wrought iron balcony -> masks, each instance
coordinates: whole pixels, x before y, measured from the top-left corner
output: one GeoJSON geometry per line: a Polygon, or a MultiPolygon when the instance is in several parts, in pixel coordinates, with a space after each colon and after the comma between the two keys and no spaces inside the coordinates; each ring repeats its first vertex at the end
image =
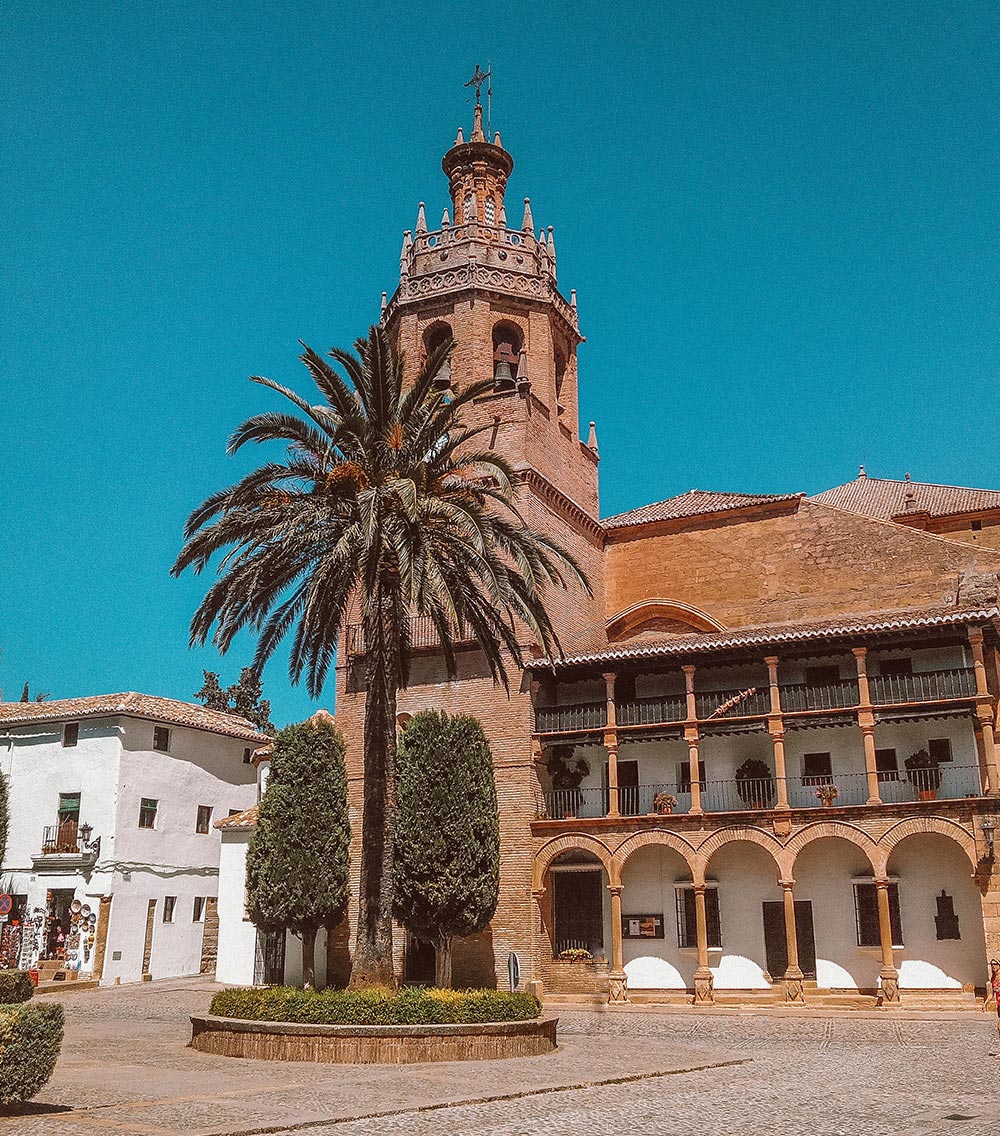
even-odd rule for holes
{"type": "Polygon", "coordinates": [[[976,692],[975,672],[973,668],[958,668],[901,675],[875,675],[868,678],[872,704],[886,704],[930,701],[973,697],[976,692]]]}
{"type": "Polygon", "coordinates": [[[653,725],[657,724],[684,721],[686,717],[686,698],[682,695],[675,695],[620,702],[616,705],[618,723],[623,726],[653,725]]]}
{"type": "Polygon", "coordinates": [[[535,731],[539,733],[562,733],[604,728],[607,721],[607,702],[603,701],[561,706],[535,707],[535,731]]]}
{"type": "Polygon", "coordinates": [[[848,708],[857,706],[859,699],[858,684],[856,678],[849,678],[830,683],[814,683],[782,684],[779,688],[782,710],[787,712],[848,708]]]}
{"type": "Polygon", "coordinates": [[[86,856],[92,855],[94,850],[90,842],[92,827],[88,824],[79,825],[76,820],[68,820],[57,824],[44,827],[41,850],[41,856],[63,855],[86,856]]]}
{"type": "MultiPolygon", "coordinates": [[[[433,649],[440,647],[440,638],[433,620],[425,616],[415,616],[410,618],[409,625],[410,647],[415,650],[433,649]]],[[[360,656],[365,654],[366,648],[364,628],[362,623],[347,625],[345,641],[348,656],[360,656]]],[[[468,644],[474,641],[472,633],[464,628],[453,632],[452,639],[455,644],[468,644]]]]}
{"type": "Polygon", "coordinates": [[[696,693],[696,708],[698,719],[704,721],[763,715],[767,714],[770,708],[769,686],[765,685],[733,690],[710,690],[696,693]]]}

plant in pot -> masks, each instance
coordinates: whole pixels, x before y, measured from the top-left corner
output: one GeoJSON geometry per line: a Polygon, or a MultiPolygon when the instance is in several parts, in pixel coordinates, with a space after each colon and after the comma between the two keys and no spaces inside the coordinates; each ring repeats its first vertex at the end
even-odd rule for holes
{"type": "Polygon", "coordinates": [[[590,951],[583,948],[567,948],[560,952],[558,959],[573,962],[580,962],[591,961],[593,957],[590,951]]]}
{"type": "Polygon", "coordinates": [[[658,815],[668,815],[672,813],[677,804],[677,797],[667,792],[662,791],[655,794],[653,801],[653,811],[658,815]]]}
{"type": "Polygon", "coordinates": [[[839,795],[839,790],[832,784],[822,784],[816,787],[815,792],[816,797],[820,800],[823,807],[831,807],[839,795]]]}
{"type": "Polygon", "coordinates": [[[761,760],[752,758],[745,761],[736,771],[736,788],[741,801],[749,808],[762,809],[771,807],[774,796],[774,780],[769,767],[761,760]]]}
{"type": "Polygon", "coordinates": [[[553,792],[553,812],[558,817],[571,818],[576,816],[583,799],[580,783],[590,772],[590,765],[584,758],[575,756],[575,748],[571,743],[549,747],[546,768],[549,775],[553,792]]]}
{"type": "Polygon", "coordinates": [[[906,759],[905,764],[907,778],[917,791],[920,800],[934,800],[940,787],[941,775],[937,759],[931,755],[927,750],[921,749],[906,759]]]}

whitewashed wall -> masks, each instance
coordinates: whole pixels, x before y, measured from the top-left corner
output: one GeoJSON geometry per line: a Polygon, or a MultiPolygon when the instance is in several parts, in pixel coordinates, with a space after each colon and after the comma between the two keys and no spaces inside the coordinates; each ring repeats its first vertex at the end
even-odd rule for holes
{"type": "Polygon", "coordinates": [[[253,981],[256,938],[256,928],[249,920],[244,918],[246,858],[250,835],[248,830],[222,832],[218,885],[218,904],[219,934],[216,977],[219,982],[237,985],[251,985],[253,981]]]}

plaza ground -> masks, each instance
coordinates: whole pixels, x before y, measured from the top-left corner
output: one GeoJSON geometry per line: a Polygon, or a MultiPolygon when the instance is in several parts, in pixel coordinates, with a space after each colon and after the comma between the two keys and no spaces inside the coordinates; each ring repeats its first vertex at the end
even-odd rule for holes
{"type": "Polygon", "coordinates": [[[848,1136],[953,1132],[965,1136],[995,1134],[1000,1105],[1000,1060],[988,1057],[996,1039],[993,1016],[973,1013],[932,1015],[675,1010],[582,1011],[560,1008],[560,1049],[551,1056],[504,1061],[394,1067],[261,1063],[209,1056],[187,1049],[190,1013],[205,1012],[215,985],[200,978],[71,993],[61,997],[67,1013],[67,1036],[55,1075],[33,1104],[19,1115],[0,1118],[0,1136],[96,1136],[100,1133],[145,1136],[226,1136],[306,1132],[314,1136],[410,1133],[518,1135],[529,1133],[698,1132],[700,1136],[734,1136],[745,1133],[848,1136]]]}

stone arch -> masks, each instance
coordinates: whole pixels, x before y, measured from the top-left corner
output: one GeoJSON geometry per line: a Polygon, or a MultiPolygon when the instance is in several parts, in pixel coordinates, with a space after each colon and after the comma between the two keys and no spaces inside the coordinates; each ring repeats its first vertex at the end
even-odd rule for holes
{"type": "Polygon", "coordinates": [[[687,839],[677,833],[659,829],[655,829],[634,834],[627,839],[614,851],[613,864],[615,876],[611,883],[620,883],[622,872],[630,856],[643,847],[650,845],[656,845],[668,847],[680,854],[691,871],[694,879],[697,856],[694,847],[687,839]]]}
{"type": "Polygon", "coordinates": [[[933,816],[919,816],[901,821],[886,831],[879,840],[877,848],[877,875],[886,876],[888,862],[893,852],[908,837],[921,834],[937,834],[950,838],[958,844],[966,854],[974,874],[978,868],[978,857],[973,834],[957,822],[943,817],[933,816]]]}
{"type": "Polygon", "coordinates": [[[874,872],[878,874],[879,860],[876,842],[871,836],[858,826],[842,821],[819,821],[809,824],[797,832],[785,845],[784,850],[790,879],[794,876],[794,862],[803,848],[817,840],[827,838],[839,838],[855,845],[863,852],[871,864],[874,872]]]}
{"type": "Polygon", "coordinates": [[[609,640],[616,641],[628,638],[644,631],[657,630],[670,630],[689,633],[726,630],[724,626],[705,612],[683,602],[658,598],[643,600],[623,610],[606,621],[606,631],[609,640]]]}
{"type": "Polygon", "coordinates": [[[610,882],[617,882],[617,876],[613,874],[615,865],[611,852],[604,843],[585,833],[570,833],[554,838],[535,853],[532,868],[532,888],[537,891],[544,887],[544,880],[550,864],[561,852],[574,850],[588,852],[597,857],[607,873],[610,882]]]}
{"type": "Polygon", "coordinates": [[[756,844],[771,854],[780,876],[784,876],[787,871],[783,846],[777,838],[762,829],[750,826],[731,826],[717,831],[707,838],[697,849],[696,856],[692,864],[693,880],[695,884],[704,883],[709,863],[714,853],[727,844],[740,841],[756,844]]]}

